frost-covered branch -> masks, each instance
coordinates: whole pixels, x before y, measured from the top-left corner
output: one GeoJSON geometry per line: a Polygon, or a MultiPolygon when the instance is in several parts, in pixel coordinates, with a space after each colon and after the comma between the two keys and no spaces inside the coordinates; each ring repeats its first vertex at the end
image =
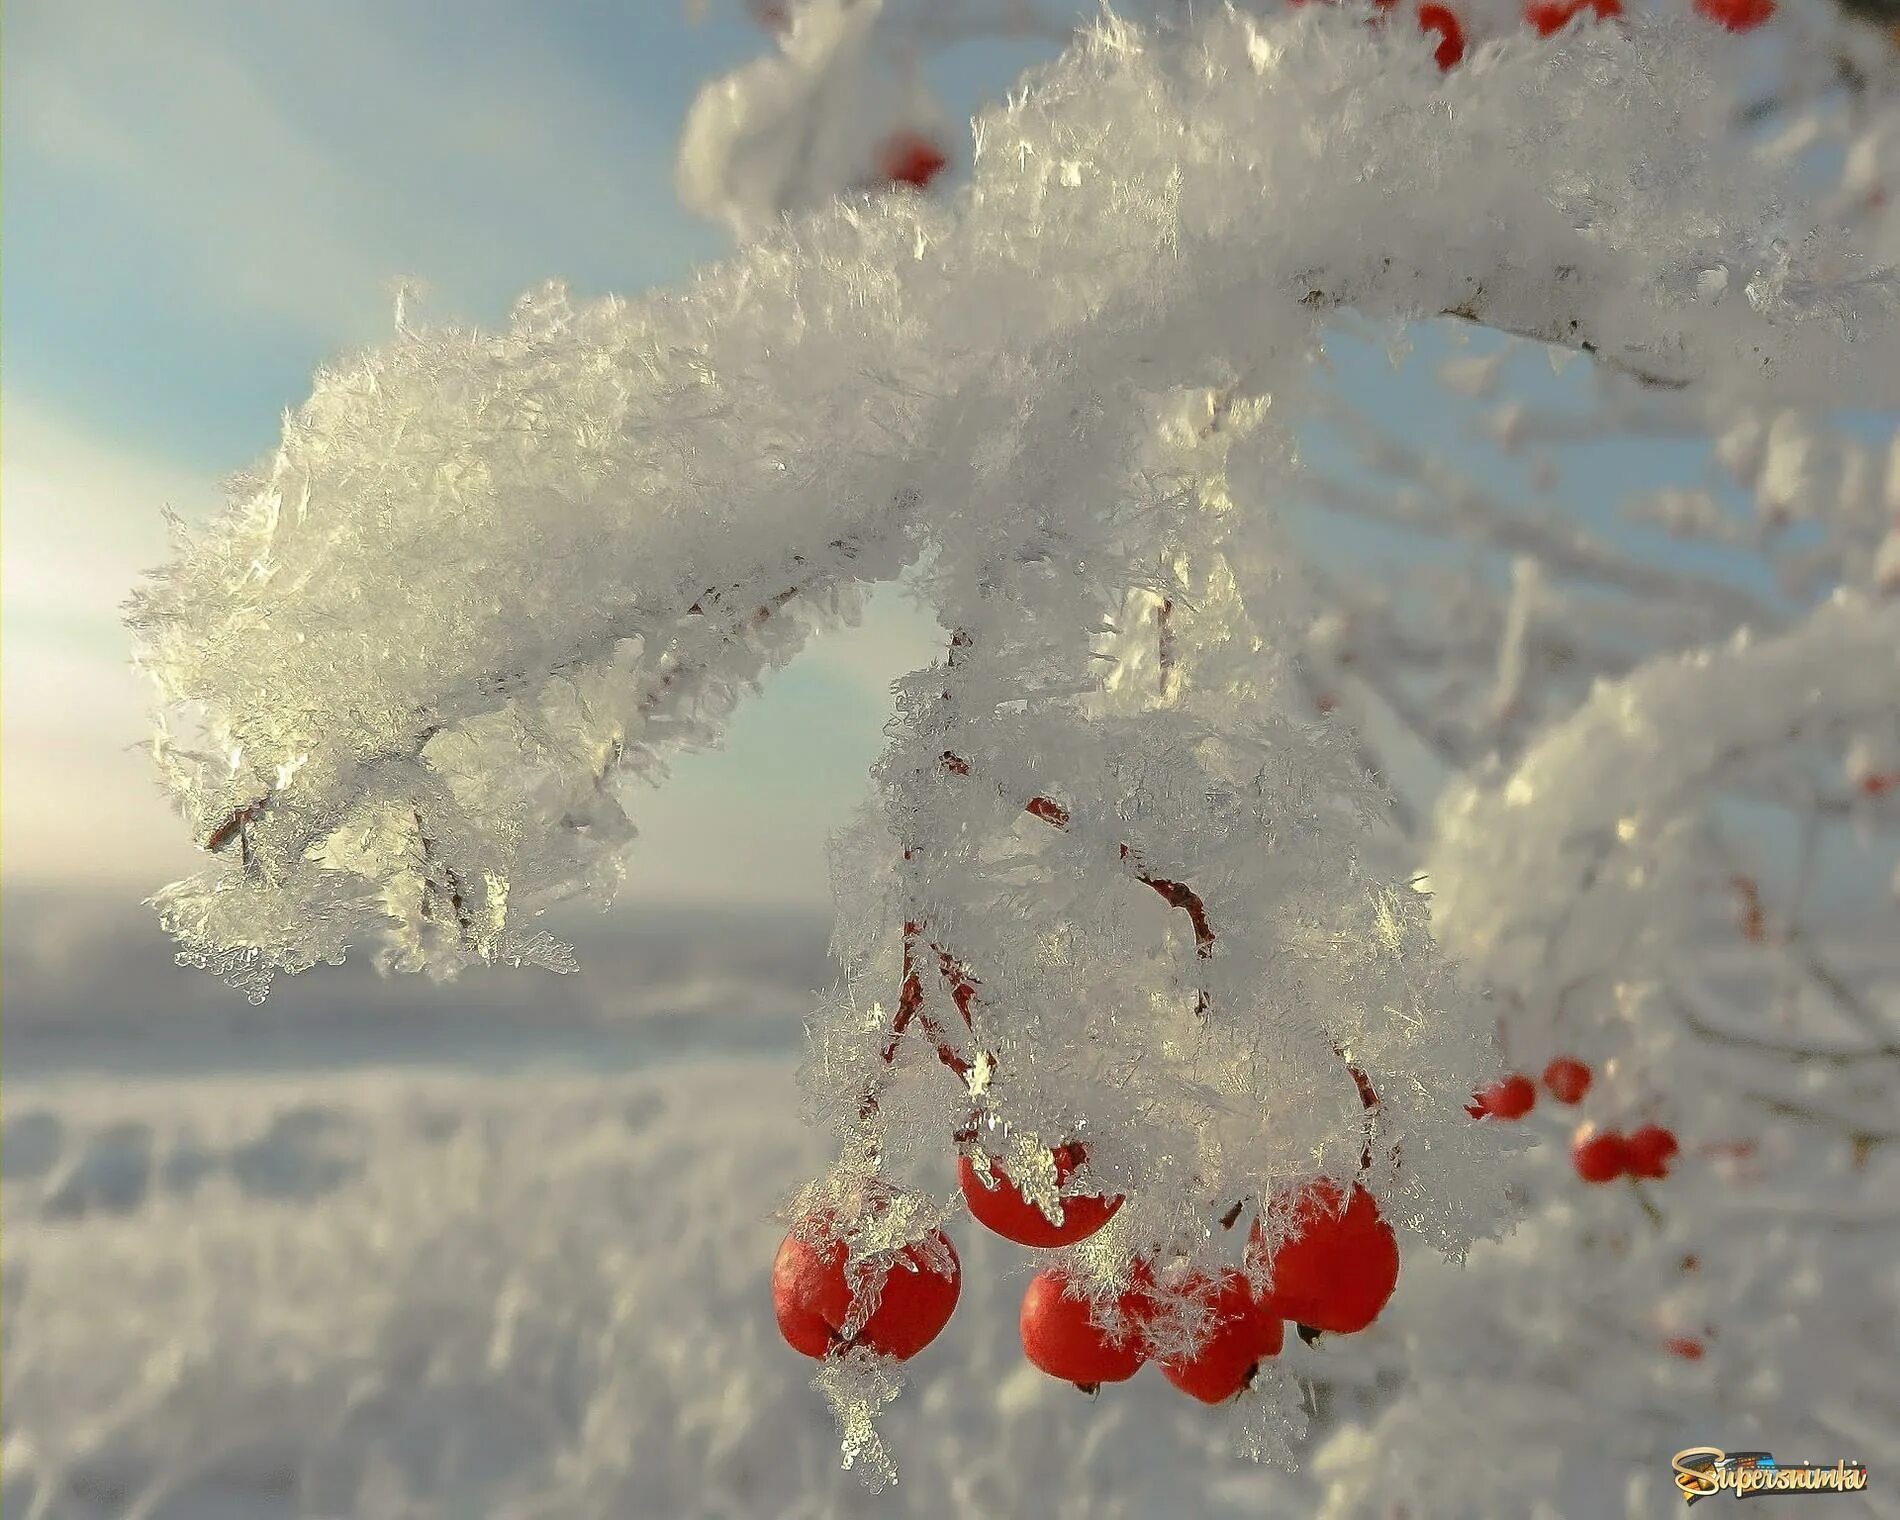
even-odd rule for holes
{"type": "MultiPolygon", "coordinates": [[[[1318,5],[1266,20],[1228,11],[1176,32],[1105,21],[973,127],[971,181],[950,201],[889,193],[778,222],[683,291],[576,306],[550,286],[499,335],[414,331],[321,377],[266,474],[139,596],[132,617],[167,714],[157,752],[195,836],[240,850],[160,900],[186,951],[251,991],[379,935],[401,969],[563,958],[525,927],[551,901],[610,886],[634,833],[621,786],[719,738],[737,701],[874,585],[903,576],[955,635],[950,660],[904,678],[871,803],[836,845],[841,979],[814,1015],[804,1085],[839,1154],[800,1198],[788,1252],[787,1340],[815,1356],[852,1446],[871,1460],[904,1314],[947,1317],[957,1278],[938,1185],[945,1163],[1002,1163],[1046,1226],[1086,1196],[1101,1228],[1059,1260],[1091,1323],[1142,1324],[1142,1352],[1167,1366],[1206,1349],[1211,1282],[1282,1295],[1301,1367],[1339,1335],[1297,1299],[1297,1262],[1328,1196],[1374,1250],[1460,1257],[1510,1213],[1497,1045],[1603,1120],[1572,1175],[1566,1144],[1529,1153],[1530,1244],[1578,1233],[1548,1185],[1623,1177],[1579,1249],[1655,1286],[1653,1324],[1593,1277],[1567,1309],[1502,1246],[1476,1253],[1511,1286],[1368,1334],[1414,1363],[1414,1392],[1363,1412],[1401,1434],[1435,1430],[1462,1329],[1490,1348],[1562,1311],[1632,1351],[1713,1335],[1690,1317],[1761,1299],[1770,1264],[1828,1274],[1801,1238],[1719,1262],[1728,1216],[1679,1206],[1661,1189],[1676,1147],[1740,1187],[1825,1174],[1818,1145],[1861,1145],[1850,1189],[1885,1176],[1882,1085],[1843,1063],[1722,1057],[1767,1074],[1702,1094],[1663,1079],[1710,1049],[1666,1009],[1690,948],[1720,939],[1785,961],[1882,1045],[1880,996],[1782,934],[1768,873],[1731,853],[1716,802],[1862,742],[1900,708],[1900,604],[1885,593],[1872,456],[1814,421],[1830,407],[1900,406],[1900,293],[1854,232],[1826,225],[1789,166],[1725,141],[1736,70],[1724,35],[1654,20],[1501,39],[1447,72],[1429,36],[1318,5]],[[1327,415],[1319,379],[1326,340],[1348,316],[1376,333],[1448,318],[1577,352],[1698,428],[1785,538],[1786,595],[1641,554],[1504,501],[1418,452],[1352,433],[1361,463],[1410,478],[1407,495],[1323,484],[1301,429],[1327,415]],[[1445,573],[1456,595],[1421,619],[1359,580],[1302,563],[1282,509],[1313,502],[1507,563],[1445,573]],[[1492,987],[1479,999],[1433,941],[1432,926],[1492,987]],[[1387,790],[1409,796],[1413,838],[1394,838],[1387,790]]],[[[1293,1380],[1249,1349],[1251,1446],[1279,1450],[1300,1420],[1293,1380]]],[[[1516,1381],[1553,1409],[1627,1407],[1541,1364],[1516,1381]]],[[[782,145],[798,178],[823,156],[822,101],[782,145]]],[[[1876,745],[1851,770],[1866,807],[1890,806],[1876,745]]],[[[1750,1003],[1743,1038],[1818,1046],[1750,1003]]],[[[1684,519],[1721,529],[1721,508],[1683,501],[1684,519]]],[[[1851,1347],[1858,1304],[1827,1332],[1851,1347]]]]}

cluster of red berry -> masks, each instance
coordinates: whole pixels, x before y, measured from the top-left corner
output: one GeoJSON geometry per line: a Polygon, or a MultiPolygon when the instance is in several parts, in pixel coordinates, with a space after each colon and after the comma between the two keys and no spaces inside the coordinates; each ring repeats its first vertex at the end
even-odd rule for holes
{"type": "MultiPolygon", "coordinates": [[[[1665,1179],[1680,1148],[1673,1131],[1652,1121],[1627,1134],[1585,1123],[1572,1137],[1570,1153],[1572,1168],[1582,1181],[1598,1186],[1624,1177],[1649,1180],[1665,1179]]],[[[1466,1110],[1474,1118],[1513,1121],[1526,1117],[1537,1104],[1538,1088],[1529,1076],[1513,1071],[1476,1094],[1466,1110]]],[[[1590,1066],[1575,1057],[1566,1055],[1553,1059],[1542,1072],[1542,1085],[1554,1100],[1570,1107],[1581,1103],[1594,1082],[1590,1066]]],[[[1670,1354],[1688,1361],[1700,1361],[1706,1352],[1702,1340],[1680,1335],[1664,1339],[1663,1346],[1670,1354]]],[[[1689,1273],[1698,1269],[1696,1256],[1683,1257],[1682,1270],[1689,1273]]]]}
{"type": "MultiPolygon", "coordinates": [[[[1092,1392],[1104,1383],[1126,1381],[1150,1359],[1156,1329],[1177,1305],[1191,1306],[1200,1333],[1195,1351],[1156,1359],[1164,1377],[1177,1389],[1205,1403],[1223,1403],[1248,1387],[1260,1362],[1279,1353],[1289,1319],[1307,1335],[1361,1331],[1375,1320],[1396,1288],[1399,1265],[1397,1241],[1370,1194],[1356,1183],[1347,1198],[1336,1184],[1324,1180],[1305,1189],[1295,1204],[1287,1240],[1275,1254],[1257,1221],[1247,1241],[1247,1271],[1229,1270],[1214,1281],[1155,1256],[1138,1261],[1106,1324],[1091,1296],[1058,1267],[1043,1270],[1031,1281],[1022,1303],[1018,1326],[1026,1357],[1043,1372],[1092,1392]],[[1249,1273],[1256,1268],[1270,1270],[1271,1291],[1257,1294],[1249,1273]]],[[[842,1241],[816,1248],[806,1237],[824,1231],[831,1221],[816,1218],[787,1235],[774,1266],[774,1301],[781,1333],[793,1348],[813,1358],[858,1345],[901,1360],[917,1353],[941,1331],[955,1307],[961,1279],[955,1251],[940,1230],[928,1246],[908,1245],[870,1269],[885,1272],[875,1308],[851,1336],[844,1333],[853,1304],[842,1241]]],[[[990,1159],[987,1182],[967,1155],[959,1164],[961,1187],[973,1217],[1001,1237],[1039,1250],[1074,1245],[1100,1230],[1122,1205],[1120,1196],[1064,1196],[1052,1220],[990,1159]]],[[[1085,1160],[1082,1147],[1071,1143],[1052,1151],[1059,1186],[1085,1160]]]]}
{"type": "MultiPolygon", "coordinates": [[[[1598,22],[1623,15],[1623,0],[1527,0],[1522,9],[1523,20],[1541,36],[1551,37],[1587,11],[1598,22]]],[[[1440,69],[1447,71],[1462,62],[1468,49],[1464,25],[1456,11],[1437,0],[1422,0],[1415,9],[1419,31],[1438,36],[1434,57],[1440,69]]],[[[1776,0],[1694,0],[1694,9],[1706,19],[1733,32],[1748,32],[1766,23],[1776,12],[1776,0]]],[[[1373,0],[1383,14],[1398,9],[1399,0],[1373,0]]],[[[1296,6],[1306,0],[1291,0],[1296,6]]]]}
{"type": "MultiPolygon", "coordinates": [[[[1623,1176],[1656,1180],[1667,1176],[1669,1164],[1680,1149],[1674,1133],[1659,1124],[1648,1123],[1628,1135],[1586,1124],[1574,1137],[1571,1153],[1573,1167],[1582,1180],[1595,1184],[1607,1183],[1623,1176]]],[[[1538,1089],[1527,1075],[1512,1072],[1474,1096],[1466,1111],[1474,1118],[1521,1119],[1534,1108],[1538,1089]]],[[[1590,1088],[1593,1075],[1588,1065],[1575,1057],[1561,1056],[1549,1062],[1543,1074],[1544,1087],[1557,1102],[1573,1106],[1580,1103],[1590,1088]]]]}
{"type": "Polygon", "coordinates": [[[1607,1183],[1622,1176],[1658,1180],[1667,1176],[1670,1162],[1680,1149],[1673,1132],[1652,1122],[1627,1135],[1614,1130],[1586,1127],[1575,1139],[1571,1153],[1573,1165],[1579,1176],[1590,1183],[1607,1183]]]}
{"type": "MultiPolygon", "coordinates": [[[[925,189],[948,167],[948,157],[940,145],[920,133],[906,130],[893,133],[878,146],[872,182],[883,187],[925,189]]],[[[1522,13],[1525,22],[1541,36],[1550,37],[1587,12],[1599,22],[1623,15],[1623,0],[1526,0],[1522,13]]],[[[1441,70],[1448,71],[1464,60],[1468,46],[1464,24],[1455,10],[1438,0],[1422,0],[1415,6],[1418,30],[1438,38],[1433,57],[1441,70]]],[[[1706,19],[1738,34],[1758,28],[1775,16],[1777,0],[1693,0],[1695,10],[1706,19]]],[[[1382,16],[1398,9],[1401,0],[1373,0],[1382,16]]],[[[783,7],[760,5],[774,14],[773,28],[783,29],[783,7]]]]}

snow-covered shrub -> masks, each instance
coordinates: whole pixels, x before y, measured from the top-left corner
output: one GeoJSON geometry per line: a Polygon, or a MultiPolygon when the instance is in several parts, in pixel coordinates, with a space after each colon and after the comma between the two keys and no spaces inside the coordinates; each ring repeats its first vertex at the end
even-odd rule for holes
{"type": "MultiPolygon", "coordinates": [[[[955,1153],[1004,1157],[1042,1205],[1058,1204],[1050,1147],[1085,1142],[1088,1185],[1125,1202],[1064,1264],[1106,1306],[1144,1262],[1273,1274],[1241,1242],[1281,1246],[1304,1189],[1360,1182],[1404,1235],[1454,1258],[1507,1221],[1508,1129],[1464,1108],[1498,1070],[1494,1015],[1442,958],[1414,874],[1428,866],[1442,935],[1488,981],[1512,1059],[1579,1006],[1562,971],[1609,973],[1577,1024],[1622,1060],[1637,1107],[1670,1053],[1647,1008],[1696,941],[1707,802],[1737,743],[1876,742],[1895,676],[1870,453],[1827,430],[1832,410],[1900,402],[1900,299],[1855,232],[1807,211],[1795,165],[1740,151],[1727,128],[1738,68],[1732,38],[1694,16],[1495,39],[1446,71],[1427,35],[1318,5],[1266,20],[1230,11],[1173,31],[1103,21],[973,127],[973,179],[953,200],[858,196],[765,232],[683,291],[576,306],[556,284],[526,296],[503,334],[420,328],[332,368],[224,517],[140,595],[132,616],[168,716],[155,747],[184,813],[221,866],[159,898],[186,955],[251,992],[376,936],[394,969],[567,962],[533,917],[556,899],[609,887],[632,835],[624,782],[662,779],[668,754],[715,743],[736,701],[876,583],[903,576],[944,624],[945,659],[905,680],[871,803],[838,844],[840,982],[816,1010],[804,1085],[839,1157],[797,1206],[849,1240],[854,1265],[929,1236],[950,1213],[940,1179],[955,1153]],[[1561,527],[1496,510],[1452,471],[1421,463],[1414,492],[1358,498],[1512,555],[1509,586],[1468,568],[1453,616],[1409,628],[1380,597],[1305,564],[1286,513],[1328,491],[1307,434],[1341,424],[1372,471],[1407,459],[1376,423],[1330,407],[1320,361],[1345,321],[1397,342],[1408,323],[1452,322],[1591,357],[1613,405],[1719,441],[1764,514],[1820,522],[1800,547],[1809,581],[1848,588],[1733,653],[1695,653],[1767,604],[1715,578],[1656,568],[1561,527]],[[1386,816],[1396,735],[1460,774],[1434,828],[1420,808],[1386,816]],[[1443,693],[1401,668],[1416,634],[1463,650],[1443,693]],[[1611,624],[1623,641],[1551,642],[1611,624]]],[[[891,1367],[857,1355],[827,1361],[850,1452],[870,1459],[891,1367]]],[[[1451,1313],[1372,1332],[1439,1377],[1456,1377],[1451,1313]]],[[[1292,1379],[1263,1376],[1250,1394],[1260,1452],[1300,1425],[1292,1379]]],[[[1722,501],[1670,496],[1655,511],[1718,534],[1733,525],[1722,501]]],[[[1520,406],[1498,420],[1507,447],[1550,424],[1520,406]]],[[[1383,1418],[1408,1431],[1445,1407],[1402,1397],[1383,1418]]],[[[1323,1375],[1325,1344],[1290,1348],[1281,1366],[1323,1375]]],[[[1188,1323],[1154,1345],[1183,1354],[1206,1330],[1188,1323]]]]}

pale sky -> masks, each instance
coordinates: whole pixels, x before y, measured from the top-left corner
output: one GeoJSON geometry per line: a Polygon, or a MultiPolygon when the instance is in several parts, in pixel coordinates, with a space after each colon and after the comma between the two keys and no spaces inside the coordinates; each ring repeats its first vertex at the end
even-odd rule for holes
{"type": "MultiPolygon", "coordinates": [[[[582,298],[675,284],[728,249],[725,233],[682,212],[672,190],[677,129],[698,86],[769,46],[734,0],[715,0],[708,22],[692,26],[679,0],[328,0],[305,6],[209,0],[7,0],[0,40],[0,142],[4,142],[4,368],[0,370],[0,511],[4,682],[0,857],[8,885],[82,882],[132,901],[202,864],[157,789],[142,744],[149,727],[117,609],[141,570],[166,557],[161,507],[201,521],[222,502],[218,482],[273,452],[283,411],[308,397],[312,370],[341,351],[391,335],[396,281],[423,282],[421,315],[498,325],[523,289],[562,276],[582,298]]],[[[824,840],[864,794],[866,769],[882,747],[891,679],[936,657],[942,633],[892,594],[874,604],[868,627],[821,641],[738,715],[723,752],[682,758],[665,790],[640,800],[628,896],[827,903],[824,840]]],[[[1592,448],[1562,486],[1571,509],[1611,532],[1623,490],[1699,479],[1703,448],[1632,438],[1592,448]]],[[[1444,393],[1347,344],[1333,351],[1346,385],[1416,443],[1441,447],[1466,425],[1444,393]]],[[[934,60],[928,72],[954,120],[999,95],[1047,45],[969,44],[934,60]]],[[[1332,523],[1333,547],[1371,566],[1376,546],[1332,523]]],[[[1482,466],[1510,494],[1528,462],[1493,458],[1482,466]]],[[[1443,335],[1421,334],[1422,350],[1444,350],[1443,335]]],[[[1655,541],[1657,556],[1691,551],[1655,541]]]]}
{"type": "MultiPolygon", "coordinates": [[[[516,0],[327,0],[311,7],[208,0],[8,0],[4,17],[4,369],[0,371],[0,510],[4,681],[0,853],[9,886],[66,882],[139,897],[202,864],[158,790],[145,752],[145,696],[117,610],[141,570],[166,558],[161,507],[201,522],[222,502],[219,481],[274,450],[282,412],[307,397],[312,370],[339,351],[389,335],[396,279],[424,283],[423,315],[498,324],[524,288],[560,276],[586,297],[676,283],[727,248],[725,233],[680,211],[671,188],[676,131],[697,85],[767,47],[734,0],[694,27],[678,0],[521,4],[516,0]]],[[[935,656],[937,629],[894,594],[879,599],[865,628],[824,640],[740,713],[722,753],[682,759],[666,789],[645,799],[628,894],[815,903],[828,900],[823,841],[860,798],[889,713],[888,681],[935,656]]],[[[938,59],[931,74],[956,115],[1002,90],[1034,52],[987,43],[938,59]]]]}

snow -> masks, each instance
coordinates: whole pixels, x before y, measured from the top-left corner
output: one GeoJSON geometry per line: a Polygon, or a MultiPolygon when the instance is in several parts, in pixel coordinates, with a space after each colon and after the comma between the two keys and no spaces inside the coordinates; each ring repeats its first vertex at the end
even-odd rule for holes
{"type": "MultiPolygon", "coordinates": [[[[531,930],[535,910],[576,891],[609,892],[634,831],[617,778],[661,779],[668,754],[713,744],[746,689],[934,546],[942,562],[921,588],[950,626],[982,627],[1005,604],[1038,625],[1044,691],[1077,677],[1051,660],[1185,552],[1241,554],[1240,529],[1195,513],[1197,465],[1177,458],[1172,491],[1129,455],[1150,401],[1232,385],[1273,402],[1267,441],[1279,448],[1308,391],[1320,327],[1342,305],[1377,323],[1466,311],[1502,330],[1591,345],[1604,362],[1671,383],[1706,379],[1709,406],[1891,402],[1894,376],[1880,358],[1900,328],[1891,280],[1866,275],[1846,234],[1819,231],[1797,249],[1774,234],[1799,197],[1790,175],[1717,150],[1733,66],[1715,30],[1668,17],[1503,44],[1442,77],[1420,43],[1311,5],[1265,21],[1224,13],[1168,36],[1108,21],[974,125],[974,178],[952,209],[912,196],[848,202],[773,230],[679,291],[577,304],[557,282],[524,296],[506,333],[417,328],[324,370],[268,463],[235,483],[229,512],[140,593],[133,619],[167,718],[153,748],[199,839],[220,839],[233,866],[166,891],[165,917],[200,961],[261,997],[273,973],[338,961],[354,943],[378,942],[401,968],[564,963],[562,947],[531,930]],[[1732,288],[1718,301],[1698,299],[1700,276],[1720,267],[1732,288]],[[1083,567],[1070,583],[1035,580],[1034,567],[1083,567]]],[[[1247,576],[1241,589],[1255,615],[1272,594],[1247,576]]]]}
{"type": "MultiPolygon", "coordinates": [[[[616,883],[633,789],[719,737],[737,701],[879,583],[902,578],[955,634],[941,660],[904,678],[870,800],[834,846],[836,978],[809,1018],[800,1130],[760,1064],[613,1034],[589,1072],[543,1070],[531,1088],[464,1075],[445,1112],[419,1071],[239,1090],[205,1072],[107,1093],[48,1066],[9,1182],[9,1337],[24,1337],[32,1428],[9,1429],[8,1477],[155,1513],[227,1474],[341,1513],[758,1510],[797,1469],[791,1512],[854,1513],[901,1462],[894,1511],[1149,1513],[1238,1502],[1249,1514],[1522,1513],[1648,1513],[1672,1439],[1891,1443],[1899,1422],[1878,1348],[1895,1317],[1892,953],[1850,970],[1838,930],[1887,932],[1894,819],[1881,776],[1900,688],[1882,451],[1845,413],[1895,405],[1900,284],[1777,157],[1729,141],[1740,67],[1717,29],[1669,14],[1494,41],[1442,76],[1416,37],[1341,8],[1145,33],[1109,17],[974,126],[973,178],[955,200],[855,198],[771,227],[683,291],[579,305],[550,283],[496,336],[417,327],[322,374],[270,465],[135,603],[132,620],[164,708],[154,752],[216,869],[158,898],[185,955],[248,993],[377,941],[390,970],[533,967],[581,980],[539,909],[616,883]],[[947,1175],[959,1147],[1024,1157],[1073,1138],[1124,1206],[1062,1265],[1108,1296],[1141,1252],[1209,1272],[1315,1177],[1363,1180],[1401,1235],[1409,1270],[1387,1317],[1348,1345],[1290,1346],[1248,1401],[1213,1424],[1140,1385],[1088,1412],[1024,1371],[1011,1343],[1015,1259],[969,1241],[959,1328],[904,1372],[854,1353],[812,1370],[785,1361],[756,1307],[779,1204],[824,1205],[854,1249],[892,1246],[958,1211],[947,1175]],[[1498,454],[1646,431],[1708,443],[1729,477],[1630,494],[1627,505],[1724,556],[1668,555],[1515,503],[1322,381],[1342,328],[1404,356],[1422,319],[1588,355],[1600,396],[1582,415],[1547,409],[1503,360],[1451,369],[1498,454]],[[1480,550],[1422,565],[1403,599],[1302,562],[1280,514],[1296,501],[1480,550]],[[1585,1102],[1507,1130],[1462,1109],[1496,1067],[1562,1052],[1598,1068],[1585,1102]],[[1573,1123],[1681,1128],[1678,1176],[1585,1188],[1564,1156],[1573,1123]],[[1387,810],[1385,745],[1444,788],[1387,810]],[[1307,453],[1317,425],[1345,444],[1363,479],[1328,478],[1307,453]],[[1232,1465],[1217,1447],[1311,1465],[1296,1479],[1232,1465]]],[[[814,121],[826,83],[766,60],[749,104],[814,121]]],[[[785,56],[842,68],[864,39],[795,26],[785,56]]],[[[746,153],[706,148],[710,206],[746,153]]]]}
{"type": "Polygon", "coordinates": [[[1183,1401],[1151,1371],[1094,1401],[1029,1369],[1016,1344],[1015,1311],[1030,1257],[968,1226],[954,1227],[966,1270],[962,1302],[945,1336],[907,1367],[912,1389],[879,1420],[903,1478],[880,1496],[840,1467],[838,1436],[806,1362],[779,1342],[768,1302],[777,1205],[821,1160],[821,1138],[799,1124],[789,1059],[703,1059],[622,1075],[486,1076],[448,1068],[105,1080],[72,1076],[9,1081],[5,1127],[5,1427],[0,1504],[9,1516],[226,1520],[284,1517],[1016,1515],[1304,1515],[1312,1499],[1303,1481],[1230,1455],[1224,1415],[1183,1401]]]}

